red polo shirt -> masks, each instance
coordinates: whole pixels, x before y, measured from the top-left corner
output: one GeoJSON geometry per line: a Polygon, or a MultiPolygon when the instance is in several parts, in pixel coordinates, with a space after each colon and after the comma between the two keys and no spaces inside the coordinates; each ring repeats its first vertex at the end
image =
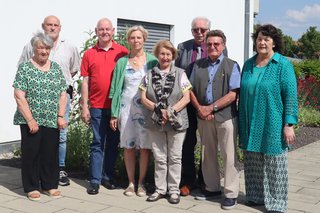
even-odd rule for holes
{"type": "Polygon", "coordinates": [[[128,54],[128,50],[124,47],[112,41],[112,45],[107,52],[106,50],[100,48],[97,44],[93,47],[85,52],[81,64],[81,76],[89,76],[89,95],[90,107],[95,108],[111,108],[111,99],[108,98],[111,83],[112,75],[117,60],[124,56],[128,54]]]}

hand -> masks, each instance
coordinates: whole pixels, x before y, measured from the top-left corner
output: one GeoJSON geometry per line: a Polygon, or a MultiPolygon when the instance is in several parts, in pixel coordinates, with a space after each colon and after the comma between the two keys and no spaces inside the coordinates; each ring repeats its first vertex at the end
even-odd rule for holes
{"type": "Polygon", "coordinates": [[[67,123],[65,119],[61,117],[60,118],[59,116],[57,121],[58,127],[59,129],[63,129],[67,127],[67,123]]]}
{"type": "Polygon", "coordinates": [[[116,131],[117,127],[118,123],[117,125],[118,121],[118,119],[114,117],[113,116],[110,120],[110,126],[113,131],[116,131]]]}
{"type": "Polygon", "coordinates": [[[90,124],[90,122],[91,118],[90,113],[88,108],[83,108],[81,113],[81,117],[82,121],[88,125],[90,124]]]}
{"type": "Polygon", "coordinates": [[[33,119],[27,123],[30,130],[30,133],[33,134],[37,133],[39,129],[39,127],[35,119],[33,119]]]}
{"type": "Polygon", "coordinates": [[[206,118],[210,115],[212,115],[212,111],[210,107],[211,106],[200,106],[198,109],[198,115],[201,119],[206,120],[206,118]]]}
{"type": "Polygon", "coordinates": [[[206,118],[205,116],[205,120],[210,121],[208,120],[213,120],[214,118],[214,114],[209,114],[206,118]]]}
{"type": "Polygon", "coordinates": [[[292,145],[294,142],[296,137],[295,135],[293,126],[289,127],[290,126],[285,126],[283,132],[284,130],[284,138],[287,144],[288,145],[292,145]]]}
{"type": "Polygon", "coordinates": [[[168,119],[168,114],[166,109],[161,109],[162,115],[162,123],[163,125],[166,124],[166,123],[168,119]]]}

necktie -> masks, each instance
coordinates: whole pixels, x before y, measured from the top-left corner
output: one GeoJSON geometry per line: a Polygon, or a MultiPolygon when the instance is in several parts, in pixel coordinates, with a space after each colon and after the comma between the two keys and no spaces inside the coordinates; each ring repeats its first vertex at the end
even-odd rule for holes
{"type": "Polygon", "coordinates": [[[196,60],[200,59],[201,57],[201,48],[199,45],[197,48],[197,53],[196,60]]]}

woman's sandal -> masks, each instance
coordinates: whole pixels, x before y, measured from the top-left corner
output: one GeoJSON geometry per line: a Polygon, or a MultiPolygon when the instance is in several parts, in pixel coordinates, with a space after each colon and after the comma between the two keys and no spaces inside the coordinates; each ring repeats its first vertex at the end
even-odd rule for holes
{"type": "Polygon", "coordinates": [[[37,190],[33,190],[35,191],[28,192],[27,195],[28,199],[32,201],[36,201],[40,200],[41,196],[40,192],[37,190]]]}
{"type": "Polygon", "coordinates": [[[43,190],[43,193],[50,197],[55,199],[56,198],[60,198],[61,196],[61,191],[60,191],[56,189],[51,189],[49,190],[43,190]]]}

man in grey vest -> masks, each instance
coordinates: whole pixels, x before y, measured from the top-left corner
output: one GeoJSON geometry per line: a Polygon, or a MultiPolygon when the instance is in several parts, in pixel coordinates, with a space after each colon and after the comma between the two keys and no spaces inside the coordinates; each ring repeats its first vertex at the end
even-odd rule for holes
{"type": "Polygon", "coordinates": [[[191,102],[197,111],[198,129],[201,138],[202,150],[202,171],[205,184],[205,190],[195,199],[202,200],[221,195],[220,174],[218,159],[218,144],[220,148],[220,152],[224,162],[224,192],[225,198],[222,204],[222,209],[232,209],[237,203],[237,199],[239,191],[239,173],[235,166],[236,160],[236,152],[235,152],[237,133],[237,112],[236,101],[240,85],[240,69],[238,63],[223,55],[226,43],[226,38],[224,34],[221,30],[212,30],[207,33],[206,38],[208,57],[196,61],[194,65],[190,78],[193,88],[191,95],[191,102]]]}
{"type": "MultiPolygon", "coordinates": [[[[196,112],[194,108],[190,102],[187,106],[188,117],[189,121],[189,125],[183,145],[182,154],[182,173],[180,187],[181,185],[180,192],[182,196],[186,196],[190,194],[190,191],[198,185],[202,188],[204,184],[202,175],[201,166],[201,161],[200,163],[200,167],[198,172],[196,176],[195,159],[195,147],[197,143],[197,121],[196,112]]],[[[205,41],[206,36],[210,29],[211,25],[211,21],[206,17],[201,17],[201,16],[193,18],[191,25],[191,31],[194,38],[183,42],[178,45],[178,57],[175,61],[175,66],[179,67],[185,70],[188,77],[189,77],[192,70],[193,65],[196,60],[203,58],[207,58],[207,49],[205,41]]],[[[223,53],[227,57],[227,48],[225,48],[223,53]]]]}

